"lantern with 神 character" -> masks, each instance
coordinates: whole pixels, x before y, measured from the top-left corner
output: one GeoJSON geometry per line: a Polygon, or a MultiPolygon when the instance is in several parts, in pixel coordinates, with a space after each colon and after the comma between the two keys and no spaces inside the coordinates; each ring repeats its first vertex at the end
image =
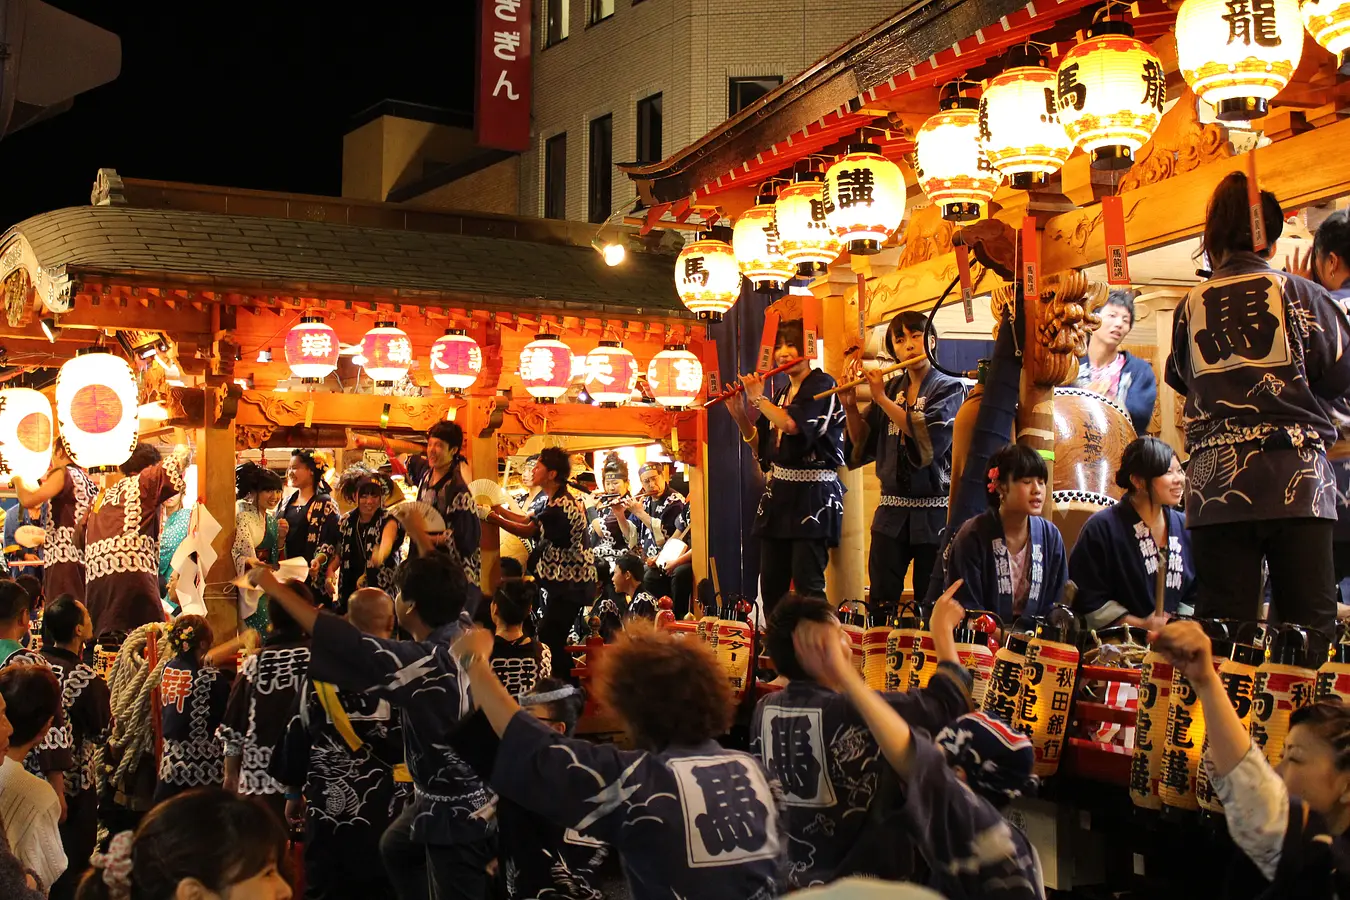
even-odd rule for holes
{"type": "Polygon", "coordinates": [[[363,370],[379,387],[390,387],[407,375],[413,360],[412,346],[408,335],[390,321],[382,321],[364,335],[360,347],[361,356],[365,359],[363,370]]]}
{"type": "Polygon", "coordinates": [[[943,219],[960,222],[977,220],[1001,183],[1002,177],[989,162],[980,141],[982,131],[979,100],[961,95],[961,91],[974,86],[963,82],[957,82],[944,88],[939,112],[927,120],[917,133],[916,165],[915,174],[924,191],[933,202],[940,205],[943,219]]]}
{"type": "Polygon", "coordinates": [[[990,164],[1000,173],[1010,177],[1015,188],[1026,189],[1045,182],[1047,176],[1060,170],[1073,150],[1074,144],[1060,121],[1056,93],[1056,73],[1045,67],[1044,55],[1028,45],[1009,49],[1006,69],[989,82],[980,99],[979,114],[980,143],[990,164]]]}
{"type": "Polygon", "coordinates": [[[863,675],[868,686],[876,690],[886,690],[887,654],[887,640],[890,630],[885,616],[869,616],[869,623],[862,636],[863,662],[863,675]]]}
{"type": "Polygon", "coordinates": [[[621,342],[614,340],[602,340],[597,347],[588,353],[585,359],[586,371],[584,385],[591,397],[605,407],[615,407],[628,401],[636,384],[638,372],[637,363],[632,353],[623,347],[621,342]]]}
{"type": "Polygon", "coordinates": [[[720,323],[724,313],[734,305],[739,296],[742,276],[733,247],[724,241],[702,236],[683,247],[676,260],[675,277],[677,292],[685,306],[701,320],[720,323]]]}
{"type": "Polygon", "coordinates": [[[826,189],[823,172],[804,172],[796,174],[792,184],[781,188],[775,203],[776,219],[782,251],[790,262],[796,266],[797,274],[803,277],[811,277],[823,273],[842,251],[842,246],[828,222],[826,214],[826,189]]]}
{"type": "Polygon", "coordinates": [[[849,146],[846,154],[830,166],[826,173],[825,207],[827,220],[839,241],[854,255],[877,254],[883,244],[902,222],[906,203],[906,187],[903,175],[897,165],[881,155],[880,149],[876,144],[864,143],[849,146]]]}
{"type": "MultiPolygon", "coordinates": [[[[1218,673],[1226,695],[1236,712],[1244,728],[1248,728],[1252,707],[1252,693],[1260,652],[1258,647],[1238,641],[1216,644],[1215,651],[1227,648],[1227,652],[1219,662],[1218,673]]],[[[1196,768],[1196,802],[1203,811],[1222,814],[1223,807],[1210,781],[1208,767],[1201,762],[1196,768]]],[[[1206,733],[1201,752],[1202,761],[1207,750],[1208,738],[1206,733]]]]}
{"type": "Polygon", "coordinates": [[[989,648],[988,635],[995,626],[989,614],[970,610],[955,633],[956,652],[961,664],[971,672],[973,677],[972,700],[976,708],[981,708],[992,674],[995,655],[989,648]],[[988,631],[978,627],[987,624],[988,631]]]}
{"type": "Polygon", "coordinates": [[[887,659],[885,677],[885,690],[889,692],[906,691],[908,688],[907,671],[913,651],[915,637],[922,631],[922,622],[915,607],[911,603],[902,607],[894,628],[887,634],[886,651],[887,659]]]}
{"type": "Polygon", "coordinates": [[[1339,66],[1343,71],[1350,63],[1350,57],[1347,53],[1350,48],[1350,0],[1301,0],[1300,11],[1305,27],[1317,43],[1337,57],[1339,66]]]}
{"type": "Polygon", "coordinates": [[[682,344],[665,347],[653,357],[647,368],[647,382],[655,400],[664,407],[682,409],[696,399],[703,386],[703,368],[699,358],[682,344]]]}
{"type": "Polygon", "coordinates": [[[743,276],[751,280],[756,291],[780,290],[795,275],[796,267],[785,254],[776,220],[775,199],[771,193],[758,196],[757,203],[736,219],[731,243],[743,276]]]}
{"type": "Polygon", "coordinates": [[[1079,652],[1073,645],[1065,642],[1062,629],[1039,624],[1036,635],[1028,642],[1022,670],[1022,683],[1012,727],[1028,735],[1035,750],[1034,774],[1041,777],[1052,775],[1058,770],[1069,722],[1069,712],[1076,683],[1079,652]]]}
{"type": "Polygon", "coordinates": [[[1283,757],[1284,744],[1289,730],[1289,720],[1294,711],[1312,702],[1316,686],[1317,672],[1306,666],[1307,640],[1306,631],[1295,626],[1285,625],[1269,627],[1265,661],[1257,667],[1253,685],[1253,705],[1249,728],[1254,743],[1261,749],[1272,766],[1278,765],[1283,757]]]}
{"type": "Polygon", "coordinates": [[[1018,703],[1022,688],[1022,672],[1028,648],[1029,636],[1021,633],[1008,633],[1003,646],[995,653],[988,686],[984,694],[983,711],[1012,725],[1017,714],[1018,703]]]}
{"type": "Polygon", "coordinates": [[[1162,804],[1158,791],[1158,782],[1161,770],[1166,723],[1174,668],[1161,653],[1149,651],[1142,660],[1137,712],[1135,743],[1131,764],[1129,790],[1134,805],[1149,809],[1159,809],[1162,804]]]}
{"type": "Polygon", "coordinates": [[[129,458],[137,442],[138,426],[137,408],[138,390],[133,370],[125,360],[101,348],[90,348],[61,366],[56,383],[56,409],[61,439],[75,464],[93,474],[102,474],[114,471],[129,458]]]}
{"type": "Polygon", "coordinates": [[[482,350],[478,343],[462,329],[448,328],[442,337],[438,338],[431,347],[429,361],[433,380],[448,392],[456,394],[474,386],[483,368],[483,357],[482,350]]]}
{"type": "Polygon", "coordinates": [[[1126,22],[1100,21],[1090,26],[1087,38],[1064,55],[1058,67],[1056,88],[1060,119],[1070,137],[1090,156],[1092,168],[1123,169],[1133,164],[1133,154],[1149,140],[1161,120],[1167,93],[1165,70],[1159,58],[1147,46],[1133,37],[1133,28],[1126,22]]]}
{"type": "Polygon", "coordinates": [[[1200,99],[1215,106],[1219,120],[1249,120],[1266,116],[1269,102],[1288,84],[1298,66],[1303,46],[1303,30],[1297,0],[1258,0],[1236,4],[1228,0],[1185,0],[1178,11],[1175,28],[1178,64],[1185,81],[1200,99]]]}
{"type": "Polygon", "coordinates": [[[543,403],[552,403],[567,392],[572,376],[572,354],[570,349],[556,334],[541,333],[521,350],[518,373],[525,389],[536,401],[543,403]]]}
{"type": "Polygon", "coordinates": [[[306,315],[288,332],[285,344],[285,356],[292,375],[301,379],[302,384],[311,385],[317,384],[336,369],[339,358],[340,344],[336,331],[324,322],[320,316],[306,315]]]}
{"type": "Polygon", "coordinates": [[[26,482],[35,483],[48,471],[51,463],[55,431],[51,403],[41,392],[27,388],[0,389],[0,484],[8,484],[14,476],[22,477],[26,482]]]}

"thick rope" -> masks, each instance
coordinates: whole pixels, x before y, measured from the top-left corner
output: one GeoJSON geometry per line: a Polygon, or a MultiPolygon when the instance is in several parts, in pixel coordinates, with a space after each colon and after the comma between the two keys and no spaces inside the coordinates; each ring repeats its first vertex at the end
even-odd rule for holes
{"type": "Polygon", "coordinates": [[[108,678],[113,716],[113,724],[107,743],[97,751],[96,764],[100,793],[111,786],[120,794],[126,793],[130,778],[144,754],[153,752],[154,731],[150,706],[151,695],[160,682],[164,668],[172,655],[165,639],[162,625],[155,623],[136,629],[123,642],[108,678]],[[157,665],[152,671],[146,662],[146,654],[151,640],[155,641],[159,653],[157,665]],[[114,766],[109,759],[117,760],[114,766]]]}

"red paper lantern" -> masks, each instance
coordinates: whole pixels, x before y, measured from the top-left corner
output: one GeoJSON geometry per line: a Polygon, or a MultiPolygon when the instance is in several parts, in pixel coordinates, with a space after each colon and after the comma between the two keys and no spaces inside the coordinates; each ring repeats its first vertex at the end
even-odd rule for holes
{"type": "Polygon", "coordinates": [[[337,333],[318,316],[306,315],[288,333],[285,345],[285,356],[293,376],[301,378],[303,384],[316,384],[333,372],[338,365],[340,345],[337,333]]]}
{"type": "Polygon", "coordinates": [[[57,416],[62,440],[76,465],[93,473],[111,472],[128,459],[136,444],[138,424],[137,385],[133,371],[125,360],[101,348],[91,348],[63,365],[59,371],[56,387],[57,416]]]}
{"type": "Polygon", "coordinates": [[[483,363],[482,350],[475,340],[462,329],[447,329],[444,335],[433,344],[430,353],[430,367],[433,380],[447,391],[457,393],[473,386],[481,372],[483,363]]]}
{"type": "Polygon", "coordinates": [[[703,369],[699,358],[682,344],[668,347],[656,354],[648,365],[647,380],[653,396],[662,406],[674,408],[685,408],[697,398],[703,386],[703,369]]]}
{"type": "Polygon", "coordinates": [[[613,340],[602,340],[597,347],[586,355],[586,372],[584,384],[591,397],[603,406],[612,407],[629,401],[636,383],[638,368],[637,363],[632,353],[623,347],[621,342],[613,340]]]}
{"type": "Polygon", "coordinates": [[[541,333],[520,352],[519,375],[526,390],[533,398],[543,403],[551,403],[567,392],[572,376],[572,351],[556,334],[541,333]]]}
{"type": "Polygon", "coordinates": [[[361,355],[365,358],[364,371],[380,386],[389,386],[405,377],[412,364],[412,346],[408,335],[390,321],[382,321],[364,335],[361,345],[361,355]]]}

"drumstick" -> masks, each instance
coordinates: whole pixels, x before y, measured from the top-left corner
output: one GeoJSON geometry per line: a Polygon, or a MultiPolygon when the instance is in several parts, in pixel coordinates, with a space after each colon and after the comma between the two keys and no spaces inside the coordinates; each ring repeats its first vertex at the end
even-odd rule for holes
{"type": "Polygon", "coordinates": [[[1155,614],[1160,616],[1164,613],[1166,580],[1168,564],[1166,547],[1158,547],[1157,572],[1155,582],[1155,614]]]}
{"type": "MultiPolygon", "coordinates": [[[[745,385],[737,384],[730,390],[712,397],[705,405],[705,410],[743,391],[745,385]]],[[[789,362],[774,368],[763,373],[762,377],[766,379],[772,376],[785,372],[804,361],[800,357],[789,362]]]]}
{"type": "MultiPolygon", "coordinates": [[[[866,382],[866,377],[861,377],[854,380],[840,384],[829,390],[814,395],[815,401],[838,393],[844,390],[858,386],[866,382]]],[[[927,355],[920,355],[896,363],[879,370],[879,374],[883,376],[908,367],[924,359],[927,355]]]]}

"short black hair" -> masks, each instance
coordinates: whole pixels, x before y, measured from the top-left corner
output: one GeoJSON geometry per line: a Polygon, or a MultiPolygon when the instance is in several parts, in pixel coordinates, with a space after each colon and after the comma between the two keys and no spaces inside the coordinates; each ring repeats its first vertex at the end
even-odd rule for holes
{"type": "Polygon", "coordinates": [[[838,619],[834,609],[826,600],[788,592],[775,606],[769,620],[765,643],[766,648],[778,674],[794,680],[810,677],[801,666],[796,656],[793,640],[793,633],[800,622],[806,621],[827,623],[838,619]]]}
{"type": "MultiPolygon", "coordinates": [[[[1319,226],[1314,237],[1313,254],[1315,259],[1324,260],[1330,254],[1336,255],[1345,265],[1350,266],[1350,212],[1339,210],[1329,215],[1319,226]]],[[[1340,285],[1323,285],[1330,290],[1340,289],[1340,285]]]]}
{"type": "Polygon", "coordinates": [[[615,569],[623,571],[632,577],[640,583],[643,579],[645,572],[645,563],[632,553],[624,553],[615,560],[613,564],[615,569]]]}
{"type": "Polygon", "coordinates": [[[1132,476],[1137,474],[1148,480],[1164,475],[1169,471],[1176,454],[1171,446],[1156,437],[1144,436],[1135,439],[1128,444],[1122,453],[1120,464],[1115,477],[1116,485],[1128,492],[1133,491],[1132,476]]]}
{"type": "Polygon", "coordinates": [[[42,580],[33,574],[24,574],[15,579],[16,583],[25,590],[30,599],[30,610],[34,612],[42,608],[44,597],[42,580]]]}
{"type": "MultiPolygon", "coordinates": [[[[305,632],[281,603],[270,602],[268,606],[268,631],[263,643],[271,644],[287,641],[296,641],[305,638],[305,632]]],[[[312,606],[318,606],[312,590],[302,581],[293,579],[284,584],[312,606]]]]}
{"type": "Polygon", "coordinates": [[[31,602],[29,594],[16,582],[10,579],[0,579],[0,622],[14,622],[22,618],[26,621],[30,612],[31,602]]]}
{"type": "MultiPolygon", "coordinates": [[[[1255,252],[1250,220],[1247,175],[1240,170],[1228,174],[1217,187],[1210,198],[1203,235],[1203,251],[1208,256],[1210,267],[1217,267],[1232,254],[1242,252],[1255,252]]],[[[1263,189],[1260,193],[1263,224],[1266,234],[1267,254],[1283,232],[1284,220],[1282,210],[1274,194],[1263,189]]]]}
{"type": "Polygon", "coordinates": [[[147,468],[160,462],[162,458],[160,451],[153,445],[143,442],[137,444],[128,459],[119,466],[119,471],[125,476],[135,475],[147,468]]]}
{"type": "Polygon", "coordinates": [[[446,554],[436,553],[407,560],[400,565],[395,576],[395,584],[404,602],[415,606],[418,615],[425,624],[434,629],[454,622],[465,607],[468,593],[468,583],[461,565],[455,564],[446,554]]]}
{"type": "Polygon", "coordinates": [[[554,472],[557,480],[561,484],[565,484],[571,476],[571,462],[570,457],[566,451],[558,447],[549,447],[542,449],[538,456],[538,460],[546,469],[554,472]]]}
{"type": "Polygon", "coordinates": [[[56,718],[60,711],[61,687],[56,675],[45,665],[8,665],[0,670],[0,695],[4,698],[7,716],[13,729],[11,740],[12,745],[22,745],[33,741],[47,724],[56,718]]]}
{"type": "Polygon", "coordinates": [[[539,592],[536,586],[532,583],[520,581],[514,581],[500,585],[493,598],[494,609],[493,614],[494,619],[507,626],[521,626],[529,616],[532,609],[537,605],[539,592]]]}
{"type": "Polygon", "coordinates": [[[277,473],[254,462],[246,462],[236,467],[236,493],[237,499],[244,499],[253,493],[282,489],[283,480],[277,473]]]}
{"type": "Polygon", "coordinates": [[[1038,452],[1027,445],[1015,442],[1005,445],[990,458],[986,471],[987,476],[986,481],[987,499],[990,507],[997,510],[1002,502],[996,486],[1006,483],[1010,484],[1023,478],[1038,477],[1048,481],[1048,468],[1043,457],[1038,452]],[[998,477],[992,477],[996,468],[998,477]]]}
{"type": "Polygon", "coordinates": [[[774,346],[789,346],[795,348],[801,356],[805,356],[804,330],[802,321],[798,319],[780,321],[777,327],[774,346]]]}
{"type": "Polygon", "coordinates": [[[463,429],[458,423],[447,420],[441,420],[432,425],[426,433],[426,438],[440,440],[452,448],[463,448],[463,429]]]}
{"type": "Polygon", "coordinates": [[[1123,289],[1116,289],[1110,291],[1106,300],[1104,306],[1118,306],[1127,310],[1130,317],[1130,325],[1132,329],[1136,318],[1134,302],[1134,291],[1123,289]]]}
{"type": "MultiPolygon", "coordinates": [[[[899,362],[899,355],[895,347],[896,339],[901,336],[902,330],[922,335],[926,333],[929,319],[926,314],[913,310],[909,310],[897,314],[890,320],[885,337],[885,344],[887,352],[899,362]]],[[[936,344],[936,333],[932,340],[936,344]]]]}
{"type": "MultiPolygon", "coordinates": [[[[547,708],[546,715],[549,720],[563,724],[567,736],[573,735],[585,701],[583,696],[579,691],[575,691],[570,696],[544,704],[547,708]]],[[[534,686],[525,696],[549,694],[567,688],[569,683],[560,678],[548,677],[539,679],[534,686]]]]}
{"type": "Polygon", "coordinates": [[[501,557],[499,561],[500,564],[501,574],[504,578],[519,578],[524,576],[524,568],[520,561],[512,557],[501,557]]]}
{"type": "Polygon", "coordinates": [[[81,603],[69,594],[63,594],[47,605],[42,618],[42,638],[45,645],[65,644],[73,640],[77,629],[82,624],[85,612],[81,603]]]}

